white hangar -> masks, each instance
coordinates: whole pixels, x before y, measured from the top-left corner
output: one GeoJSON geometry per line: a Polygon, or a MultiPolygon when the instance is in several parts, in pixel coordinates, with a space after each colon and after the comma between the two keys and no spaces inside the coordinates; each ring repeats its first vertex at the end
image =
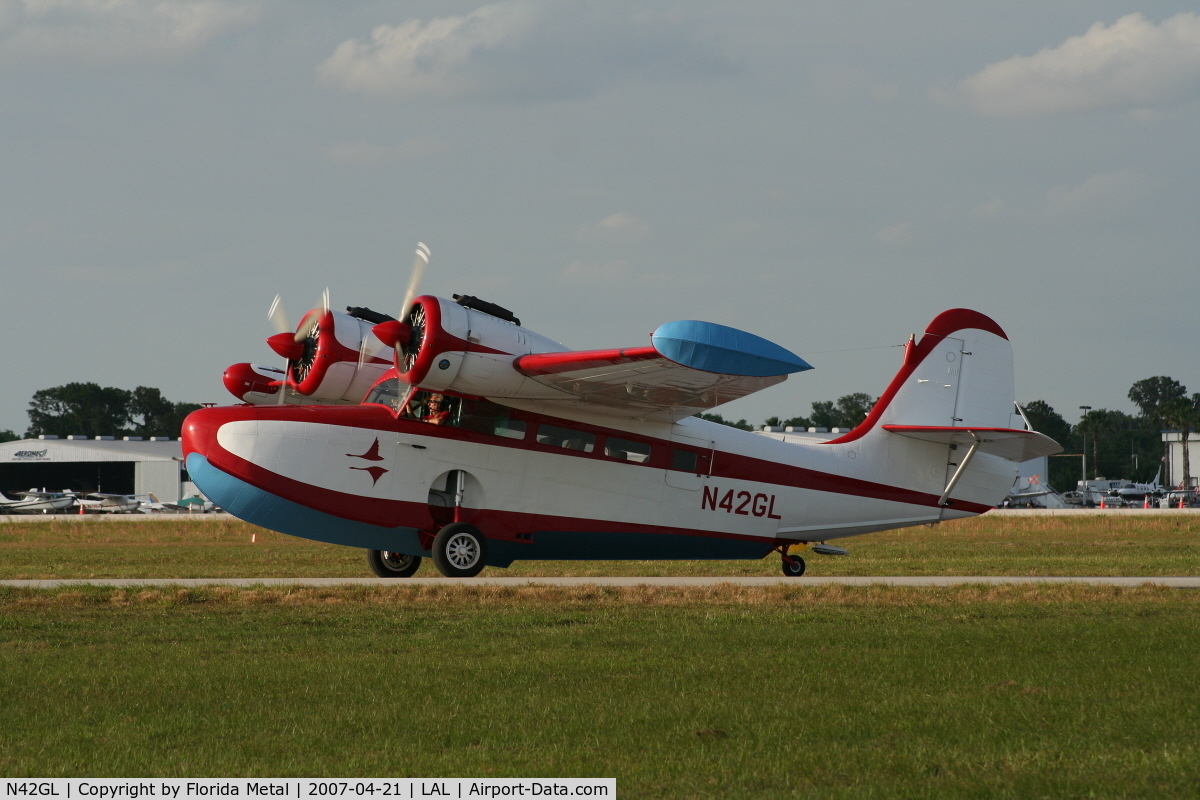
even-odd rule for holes
{"type": "Polygon", "coordinates": [[[154,493],[161,502],[178,502],[183,496],[188,477],[183,466],[181,442],[167,438],[153,437],[147,441],[134,436],[124,438],[71,436],[64,439],[46,435],[38,438],[0,443],[0,491],[9,492],[34,488],[55,491],[69,490],[118,494],[135,494],[154,493]]]}

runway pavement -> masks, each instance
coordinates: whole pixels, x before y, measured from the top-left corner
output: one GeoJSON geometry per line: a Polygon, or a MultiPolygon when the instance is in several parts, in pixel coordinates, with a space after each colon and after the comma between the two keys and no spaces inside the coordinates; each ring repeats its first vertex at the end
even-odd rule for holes
{"type": "Polygon", "coordinates": [[[139,579],[27,580],[0,580],[0,586],[28,588],[56,588],[91,585],[123,588],[127,587],[272,586],[320,587],[339,586],[492,586],[518,587],[529,585],[558,586],[580,586],[589,585],[615,587],[642,586],[678,586],[685,587],[729,585],[744,587],[780,585],[797,586],[813,585],[941,587],[966,584],[1006,585],[1051,584],[1081,584],[1123,586],[1156,585],[1177,588],[1200,589],[1200,577],[1110,577],[942,576],[922,577],[900,576],[857,577],[505,577],[484,575],[476,578],[455,578],[431,577],[399,579],[387,578],[263,578],[139,579]]]}

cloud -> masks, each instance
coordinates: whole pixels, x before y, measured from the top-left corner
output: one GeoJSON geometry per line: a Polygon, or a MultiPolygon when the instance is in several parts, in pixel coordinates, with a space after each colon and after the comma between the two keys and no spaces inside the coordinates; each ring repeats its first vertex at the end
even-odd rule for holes
{"type": "Polygon", "coordinates": [[[463,94],[480,87],[485,77],[472,68],[472,59],[520,40],[534,22],[533,8],[526,3],[512,2],[484,6],[465,16],[436,18],[427,23],[414,19],[396,26],[380,25],[373,29],[369,41],[347,40],[318,68],[318,75],[325,82],[350,92],[380,96],[463,94]]]}
{"type": "Polygon", "coordinates": [[[1120,18],[1110,26],[1097,22],[1084,35],[1071,37],[1055,48],[1046,48],[1031,56],[1018,56],[986,66],[980,73],[966,78],[950,91],[934,90],[935,99],[962,102],[985,116],[1015,117],[1064,112],[1079,112],[1108,109],[1135,109],[1171,105],[1200,94],[1200,15],[1183,11],[1155,25],[1136,13],[1120,18]]]}
{"type": "Polygon", "coordinates": [[[606,217],[595,224],[581,228],[578,235],[581,240],[589,242],[630,243],[644,240],[652,234],[652,227],[647,223],[628,213],[618,212],[606,217]]]}
{"type": "Polygon", "coordinates": [[[259,17],[259,6],[254,3],[235,3],[224,0],[0,0],[0,60],[9,64],[43,61],[101,64],[168,61],[188,55],[226,31],[252,23],[259,17]]]}
{"type": "Polygon", "coordinates": [[[480,7],[469,14],[377,25],[368,38],[343,41],[317,69],[318,80],[326,86],[367,96],[397,99],[416,97],[459,98],[549,99],[582,96],[594,92],[600,85],[628,76],[693,80],[730,72],[734,66],[710,47],[694,40],[676,15],[630,14],[624,6],[599,4],[551,4],[529,0],[509,0],[480,7]]]}
{"type": "Polygon", "coordinates": [[[1099,218],[1108,218],[1126,211],[1145,200],[1152,190],[1152,181],[1148,176],[1134,169],[1124,169],[1110,173],[1093,175],[1077,186],[1058,186],[1049,190],[1042,207],[1045,216],[1052,219],[1069,220],[1087,220],[1099,218]]]}
{"type": "Polygon", "coordinates": [[[382,146],[363,142],[338,144],[328,150],[328,158],[335,163],[358,165],[373,165],[413,160],[441,154],[450,151],[450,146],[446,142],[430,137],[421,137],[407,140],[396,145],[382,146]]]}

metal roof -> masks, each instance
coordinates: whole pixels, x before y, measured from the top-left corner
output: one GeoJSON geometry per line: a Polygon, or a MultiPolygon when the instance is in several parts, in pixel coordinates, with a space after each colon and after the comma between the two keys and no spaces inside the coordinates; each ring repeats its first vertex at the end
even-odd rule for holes
{"type": "Polygon", "coordinates": [[[0,443],[0,463],[69,462],[138,461],[169,461],[182,459],[182,449],[180,441],[153,441],[38,439],[25,439],[16,441],[0,443]]]}

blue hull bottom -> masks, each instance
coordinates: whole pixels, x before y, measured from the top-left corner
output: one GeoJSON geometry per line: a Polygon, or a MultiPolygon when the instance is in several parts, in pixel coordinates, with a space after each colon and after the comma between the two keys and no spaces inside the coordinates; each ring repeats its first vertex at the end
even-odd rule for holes
{"type": "MultiPolygon", "coordinates": [[[[339,545],[431,557],[431,553],[421,547],[417,529],[408,527],[390,528],[347,520],[312,509],[257,488],[213,466],[199,453],[191,453],[185,465],[192,480],[208,498],[230,514],[258,526],[293,536],[339,545]]],[[[515,560],[737,560],[760,559],[773,548],[770,544],[742,539],[621,532],[538,531],[532,542],[520,543],[495,540],[488,540],[488,566],[507,567],[515,560]]]]}

